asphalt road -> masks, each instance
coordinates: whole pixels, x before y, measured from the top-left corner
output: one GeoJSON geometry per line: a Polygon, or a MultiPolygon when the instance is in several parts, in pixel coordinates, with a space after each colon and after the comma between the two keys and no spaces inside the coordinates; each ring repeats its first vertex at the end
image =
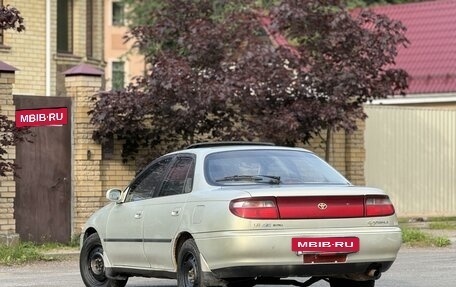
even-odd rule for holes
{"type": "MultiPolygon", "coordinates": [[[[425,249],[415,249],[403,248],[399,253],[397,260],[388,272],[387,272],[376,282],[376,287],[444,287],[455,286],[456,278],[456,248],[425,249]]],[[[79,274],[77,258],[74,256],[64,261],[58,261],[40,262],[22,266],[0,266],[0,287],[50,287],[54,286],[65,287],[84,287],[79,274]]],[[[140,278],[130,278],[128,287],[176,286],[176,280],[171,280],[140,278]]],[[[323,281],[312,285],[314,287],[328,287],[329,285],[323,281]]]]}

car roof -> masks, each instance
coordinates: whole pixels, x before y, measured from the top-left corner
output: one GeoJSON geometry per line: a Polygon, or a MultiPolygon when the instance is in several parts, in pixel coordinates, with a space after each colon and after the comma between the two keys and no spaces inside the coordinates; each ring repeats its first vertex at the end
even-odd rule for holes
{"type": "Polygon", "coordinates": [[[181,150],[172,153],[170,154],[181,153],[188,153],[190,152],[199,155],[205,155],[216,152],[228,151],[245,150],[259,150],[257,149],[266,150],[297,150],[307,152],[312,152],[301,147],[295,147],[275,146],[274,144],[261,142],[209,142],[207,143],[203,143],[191,145],[185,149],[181,150]]]}
{"type": "Polygon", "coordinates": [[[196,143],[189,146],[185,149],[201,148],[214,147],[225,146],[242,145],[242,146],[246,145],[251,146],[251,145],[270,146],[274,146],[274,144],[273,143],[263,142],[254,142],[234,141],[223,141],[219,142],[208,142],[196,143]]]}

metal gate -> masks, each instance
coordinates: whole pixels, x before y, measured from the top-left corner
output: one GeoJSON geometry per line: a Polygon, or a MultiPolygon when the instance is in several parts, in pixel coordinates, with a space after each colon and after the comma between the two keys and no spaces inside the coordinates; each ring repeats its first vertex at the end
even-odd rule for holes
{"type": "Polygon", "coordinates": [[[366,123],[365,138],[366,157],[365,170],[366,181],[368,185],[382,188],[390,195],[400,216],[424,217],[429,216],[456,216],[456,110],[442,107],[431,108],[413,107],[367,106],[365,110],[368,116],[366,123]]]}
{"type": "Polygon", "coordinates": [[[37,242],[57,242],[68,243],[71,238],[71,129],[71,98],[63,97],[14,96],[15,109],[34,109],[62,107],[66,107],[68,111],[68,124],[61,126],[43,126],[30,128],[33,134],[31,138],[32,143],[23,142],[16,145],[16,162],[18,166],[16,182],[16,195],[14,205],[14,214],[16,221],[16,231],[20,236],[22,240],[37,242]]]}

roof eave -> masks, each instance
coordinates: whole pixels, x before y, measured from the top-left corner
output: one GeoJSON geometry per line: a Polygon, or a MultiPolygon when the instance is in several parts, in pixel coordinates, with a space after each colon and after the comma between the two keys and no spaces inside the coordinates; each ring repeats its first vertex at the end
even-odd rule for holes
{"type": "Polygon", "coordinates": [[[389,104],[395,105],[418,104],[446,103],[456,103],[456,92],[452,92],[450,93],[444,93],[422,94],[418,94],[408,95],[404,97],[401,96],[391,97],[384,99],[373,100],[373,101],[366,104],[376,105],[389,104]]]}

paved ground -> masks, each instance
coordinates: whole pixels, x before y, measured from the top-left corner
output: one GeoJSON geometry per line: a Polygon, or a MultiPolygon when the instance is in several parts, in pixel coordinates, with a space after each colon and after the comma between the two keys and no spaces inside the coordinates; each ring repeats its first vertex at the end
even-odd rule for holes
{"type": "MultiPolygon", "coordinates": [[[[401,249],[397,260],[391,269],[383,275],[381,279],[377,282],[376,286],[381,287],[444,287],[453,286],[456,281],[456,230],[433,230],[427,229],[424,223],[413,223],[414,227],[420,227],[425,231],[438,236],[447,236],[452,242],[452,246],[444,248],[412,248],[405,246],[401,249]]],[[[0,266],[0,287],[43,287],[62,286],[69,287],[84,286],[80,277],[78,266],[79,249],[53,250],[47,256],[60,258],[51,262],[42,261],[19,266],[0,266]]],[[[164,280],[141,278],[130,278],[127,287],[168,286],[176,286],[176,280],[164,280]]],[[[320,282],[311,287],[328,287],[328,283],[320,282]]]]}
{"type": "MultiPolygon", "coordinates": [[[[456,278],[456,259],[456,248],[452,247],[450,248],[402,248],[396,261],[388,272],[384,273],[376,284],[376,287],[444,287],[455,286],[456,278]]],[[[37,262],[20,266],[0,266],[0,287],[6,287],[84,287],[79,273],[77,256],[71,256],[62,261],[37,262]]],[[[172,287],[176,287],[176,280],[171,280],[140,278],[131,278],[126,287],[162,287],[167,286],[172,287]]],[[[323,282],[319,282],[311,287],[330,287],[327,283],[323,282]]],[[[272,286],[270,285],[257,285],[260,287],[272,286]]]]}

